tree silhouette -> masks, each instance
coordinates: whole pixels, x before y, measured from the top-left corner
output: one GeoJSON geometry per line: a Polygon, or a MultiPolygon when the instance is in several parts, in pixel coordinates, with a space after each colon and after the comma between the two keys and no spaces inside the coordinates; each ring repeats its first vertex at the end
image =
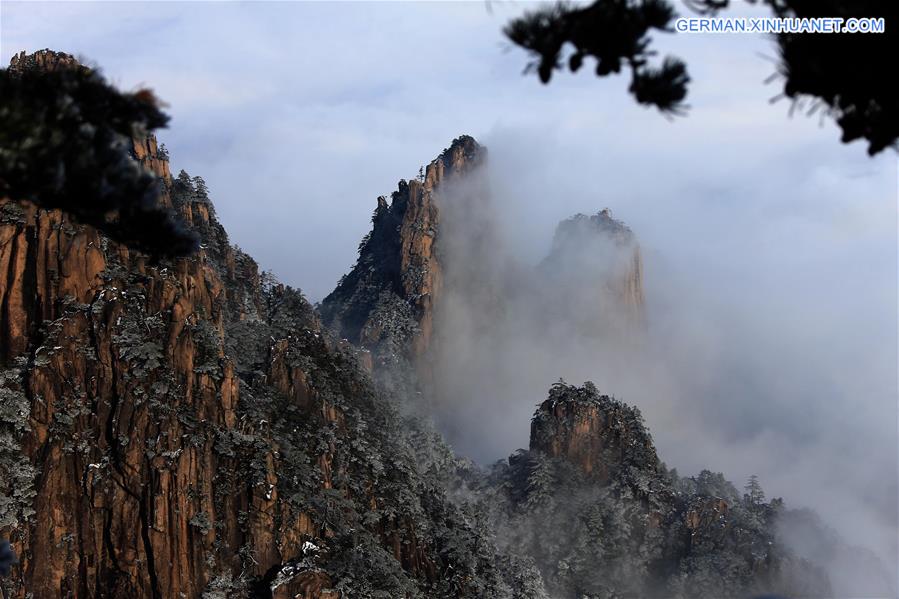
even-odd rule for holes
{"type": "Polygon", "coordinates": [[[750,505],[761,505],[765,500],[765,495],[761,486],[757,475],[753,474],[749,478],[744,488],[746,492],[746,496],[750,505]]]}
{"type": "MultiPolygon", "coordinates": [[[[747,0],[768,5],[775,17],[840,17],[844,18],[883,17],[887,25],[883,34],[778,34],[776,40],[780,60],[774,77],[783,81],[782,96],[792,100],[794,105],[811,113],[822,111],[831,116],[842,130],[842,143],[864,138],[868,143],[868,153],[873,156],[888,147],[896,149],[899,136],[899,87],[893,82],[894,59],[899,53],[899,37],[892,26],[899,11],[897,3],[884,0],[747,0]]],[[[574,47],[567,57],[568,68],[573,72],[579,70],[587,56],[597,59],[595,72],[601,78],[629,67],[631,74],[630,92],[639,103],[654,106],[665,113],[684,113],[689,78],[685,64],[675,57],[666,57],[657,68],[649,65],[652,31],[673,32],[674,8],[667,0],[597,0],[587,7],[576,7],[565,2],[528,12],[507,24],[503,32],[514,43],[530,52],[534,58],[527,66],[526,72],[536,70],[543,83],[549,83],[553,71],[564,68],[563,53],[566,43],[574,47]]],[[[688,7],[700,14],[712,16],[730,7],[730,0],[684,0],[688,7]]]]}
{"type": "Polygon", "coordinates": [[[648,33],[653,29],[664,31],[672,29],[670,25],[675,16],[673,8],[664,0],[645,0],[637,6],[626,0],[600,0],[585,8],[574,8],[562,2],[550,7],[529,12],[508,24],[503,31],[511,41],[530,51],[539,58],[529,64],[526,71],[536,70],[543,83],[549,83],[553,70],[562,68],[560,56],[565,43],[574,45],[574,51],[568,59],[568,67],[574,72],[581,68],[585,57],[591,56],[597,59],[595,73],[601,77],[620,72],[623,66],[628,66],[632,75],[630,91],[638,102],[655,106],[665,112],[679,112],[683,110],[682,101],[686,95],[689,78],[684,63],[677,59],[667,57],[658,69],[647,64],[650,56],[648,33]]]}
{"type": "Polygon", "coordinates": [[[152,255],[180,256],[191,253],[197,248],[197,239],[172,212],[159,203],[161,183],[154,174],[140,167],[130,154],[130,139],[166,125],[168,118],[151,92],[121,93],[107,83],[97,71],[81,67],[69,56],[45,51],[36,55],[42,59],[64,57],[50,69],[33,55],[21,59],[18,67],[0,70],[0,197],[30,201],[42,208],[63,210],[82,223],[96,227],[110,238],[152,255]]]}

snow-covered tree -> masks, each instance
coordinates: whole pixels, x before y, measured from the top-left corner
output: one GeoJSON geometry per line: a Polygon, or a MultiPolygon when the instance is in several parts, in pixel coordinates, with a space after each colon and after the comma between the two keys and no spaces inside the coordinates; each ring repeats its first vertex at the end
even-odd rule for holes
{"type": "Polygon", "coordinates": [[[747,502],[751,505],[761,505],[765,500],[765,495],[761,486],[757,475],[753,474],[749,478],[744,488],[746,492],[747,502]]]}

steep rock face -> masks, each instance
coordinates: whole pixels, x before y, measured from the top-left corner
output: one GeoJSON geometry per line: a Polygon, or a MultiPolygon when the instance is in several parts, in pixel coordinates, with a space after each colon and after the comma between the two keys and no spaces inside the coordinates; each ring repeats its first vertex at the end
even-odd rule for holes
{"type": "Polygon", "coordinates": [[[54,319],[58,313],[56,299],[68,296],[84,304],[92,297],[106,263],[99,236],[95,231],[76,236],[75,226],[59,213],[42,212],[29,204],[21,204],[0,200],[0,303],[0,358],[7,360],[24,352],[29,339],[41,322],[54,319]]]}
{"type": "MultiPolygon", "coordinates": [[[[213,453],[211,429],[236,430],[238,385],[232,364],[219,349],[226,308],[224,281],[207,254],[164,267],[149,267],[144,258],[105,240],[94,230],[72,223],[65,215],[3,200],[4,220],[0,229],[0,259],[5,275],[0,292],[5,363],[18,366],[19,391],[31,402],[27,429],[22,436],[22,449],[36,469],[34,517],[18,524],[14,537],[22,557],[21,582],[35,596],[81,595],[99,590],[116,595],[160,596],[197,595],[210,579],[208,565],[218,536],[191,522],[221,523],[221,537],[257,545],[273,545],[271,526],[263,517],[272,502],[255,486],[226,500],[213,482],[238,465],[213,453]],[[247,526],[238,526],[239,505],[258,507],[247,526]]],[[[225,239],[205,205],[176,194],[180,213],[213,244],[225,239]]],[[[136,143],[148,163],[161,164],[152,139],[136,143]]],[[[156,172],[165,179],[169,204],[173,187],[165,167],[156,172]]],[[[239,258],[225,249],[231,263],[239,258]]]]}
{"type": "MultiPolygon", "coordinates": [[[[606,209],[593,216],[578,215],[559,224],[551,251],[537,268],[524,264],[508,253],[502,232],[503,215],[496,213],[481,169],[487,152],[469,137],[460,137],[421,173],[421,181],[401,182],[390,202],[381,197],[372,218],[372,231],[361,240],[357,263],[320,305],[323,322],[340,336],[370,352],[372,364],[388,365],[395,371],[412,371],[404,363],[414,364],[415,377],[404,386],[421,388],[435,406],[448,405],[443,391],[477,402],[479,389],[465,388],[468,344],[483,347],[500,343],[517,327],[511,318],[524,319],[522,333],[564,344],[569,339],[604,340],[611,344],[640,343],[644,311],[642,258],[634,233],[606,209]]],[[[375,368],[377,377],[386,369],[375,368]]],[[[480,380],[476,372],[469,379],[480,380]]]]}
{"type": "Polygon", "coordinates": [[[151,135],[142,138],[133,140],[133,155],[137,162],[147,169],[155,173],[165,181],[170,181],[171,177],[168,158],[159,148],[155,136],[151,135]]]}
{"type": "Polygon", "coordinates": [[[470,136],[461,136],[426,167],[419,179],[400,182],[389,203],[381,196],[372,218],[372,231],[361,241],[358,261],[350,273],[343,277],[335,290],[324,299],[320,307],[324,322],[345,338],[366,348],[374,348],[386,340],[389,352],[400,351],[413,360],[423,355],[432,341],[435,305],[439,300],[443,282],[443,268],[437,247],[440,228],[440,208],[439,193],[441,186],[463,177],[482,164],[485,158],[485,150],[470,136]]]}

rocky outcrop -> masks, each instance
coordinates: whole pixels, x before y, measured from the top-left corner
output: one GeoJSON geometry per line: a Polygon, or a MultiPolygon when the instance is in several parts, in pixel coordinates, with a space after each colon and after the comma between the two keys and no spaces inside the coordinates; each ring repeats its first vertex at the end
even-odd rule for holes
{"type": "Polygon", "coordinates": [[[548,399],[537,408],[532,423],[530,450],[514,454],[506,465],[496,466],[494,488],[503,489],[509,504],[496,518],[497,535],[537,560],[550,597],[612,596],[659,597],[743,597],[767,594],[790,596],[831,596],[826,574],[785,547],[774,534],[784,506],[779,498],[767,503],[741,495],[722,475],[704,471],[697,476],[683,479],[660,463],[638,410],[599,393],[589,381],[580,387],[559,382],[551,388],[548,399]]]}
{"type": "Polygon", "coordinates": [[[361,241],[358,261],[352,270],[342,278],[335,290],[324,299],[320,307],[324,322],[345,339],[374,350],[384,343],[387,354],[399,352],[414,360],[422,356],[431,344],[434,330],[434,311],[442,289],[444,268],[437,248],[440,228],[440,188],[462,178],[484,162],[486,151],[470,136],[460,136],[423,170],[418,180],[401,180],[389,203],[381,196],[372,218],[372,231],[361,241]]]}
{"type": "Polygon", "coordinates": [[[658,469],[659,462],[650,436],[644,425],[639,410],[598,392],[590,382],[579,388],[561,384],[554,385],[547,399],[538,408],[531,424],[530,449],[555,458],[562,458],[578,467],[584,474],[603,485],[621,471],[631,466],[644,470],[658,469]]]}
{"type": "Polygon", "coordinates": [[[28,70],[33,70],[50,71],[62,68],[84,68],[73,55],[55,51],[48,49],[44,49],[30,54],[22,51],[12,57],[8,68],[12,72],[20,72],[28,70]]]}

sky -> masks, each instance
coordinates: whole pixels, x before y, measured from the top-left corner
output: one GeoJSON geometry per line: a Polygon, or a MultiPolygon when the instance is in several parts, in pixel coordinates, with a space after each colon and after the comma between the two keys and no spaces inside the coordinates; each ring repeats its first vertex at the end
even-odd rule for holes
{"type": "MultiPolygon", "coordinates": [[[[837,132],[831,123],[819,128],[817,119],[786,118],[787,103],[767,104],[778,90],[762,82],[773,70],[771,45],[754,36],[657,35],[659,44],[692,61],[691,116],[670,122],[652,110],[635,105],[625,91],[625,78],[597,80],[586,67],[579,75],[559,74],[549,87],[521,74],[527,58],[502,38],[501,25],[527,8],[527,3],[476,2],[258,3],[202,2],[106,2],[2,2],[0,58],[5,65],[14,52],[48,47],[70,52],[101,68],[122,89],[150,86],[168,105],[173,122],[158,136],[172,154],[173,167],[205,178],[232,239],[286,282],[302,288],[314,302],[324,297],[353,262],[357,240],[364,234],[377,196],[391,192],[400,178],[411,178],[457,136],[467,132],[486,144],[497,136],[517,136],[520,150],[549,154],[563,164],[577,159],[601,175],[611,156],[648,162],[659,175],[675,175],[688,164],[691,170],[720,167],[723,162],[734,163],[706,185],[731,187],[752,165],[805,154],[809,145],[834,146],[837,132]]],[[[890,159],[864,161],[860,147],[825,150],[857,165],[855,175],[886,166],[890,159]]],[[[555,221],[574,210],[595,207],[557,199],[543,211],[555,221]]],[[[632,188],[636,164],[614,179],[625,188],[632,188]]],[[[540,230],[533,247],[548,246],[551,231],[540,230]]],[[[674,194],[662,187],[657,194],[672,202],[674,194]]]]}
{"type": "MultiPolygon", "coordinates": [[[[46,47],[74,54],[95,65],[124,90],[149,85],[168,105],[172,124],[158,135],[171,154],[172,168],[203,177],[230,239],[315,302],[323,298],[350,267],[379,195],[389,195],[400,178],[410,179],[459,134],[470,134],[488,148],[492,197],[510,250],[524,263],[537,263],[550,248],[555,223],[577,212],[593,213],[607,206],[633,229],[643,249],[648,315],[665,362],[621,381],[625,400],[640,404],[663,460],[687,474],[708,467],[738,482],[758,472],[769,494],[815,508],[845,536],[876,546],[883,556],[895,551],[897,455],[897,160],[894,151],[869,159],[862,144],[840,145],[838,128],[828,119],[789,114],[789,102],[772,100],[778,94],[772,41],[756,35],[656,34],[658,48],[686,59],[691,76],[688,116],[669,119],[632,101],[624,77],[597,79],[586,66],[579,74],[558,73],[548,87],[521,73],[528,58],[500,35],[504,23],[534,4],[503,2],[230,3],[222,2],[4,3],[0,4],[0,60],[46,47]],[[632,380],[655,381],[638,390],[632,380]]],[[[527,443],[527,419],[551,381],[547,381],[512,412],[500,412],[510,431],[470,451],[495,459],[527,443]]]]}

